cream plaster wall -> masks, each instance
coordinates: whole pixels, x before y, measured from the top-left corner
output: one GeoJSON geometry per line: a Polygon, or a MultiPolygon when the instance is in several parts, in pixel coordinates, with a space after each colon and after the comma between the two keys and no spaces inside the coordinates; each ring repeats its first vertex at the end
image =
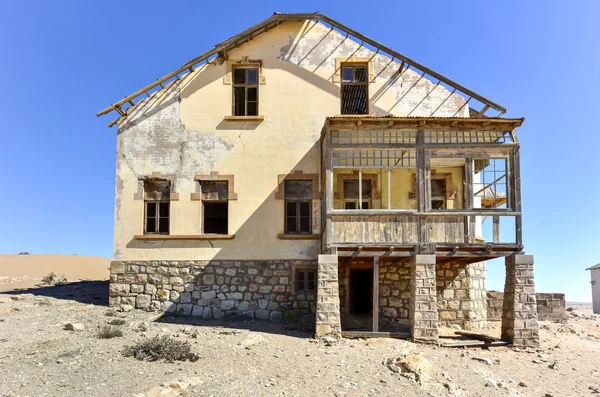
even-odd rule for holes
{"type": "MultiPolygon", "coordinates": [[[[318,23],[286,22],[228,53],[228,60],[222,63],[217,61],[196,70],[181,81],[145,100],[119,125],[115,214],[115,259],[124,260],[197,259],[314,259],[320,250],[320,240],[281,240],[276,236],[283,231],[283,201],[274,198],[279,175],[301,170],[305,173],[320,173],[319,137],[326,117],[340,113],[339,84],[333,82],[336,58],[349,56],[372,57],[375,80],[369,84],[370,113],[404,115],[468,116],[468,106],[463,106],[465,99],[407,69],[398,76],[399,64],[369,50],[318,23]],[[143,232],[143,200],[133,200],[139,189],[139,179],[156,172],[172,178],[179,200],[171,202],[171,235],[201,234],[201,202],[190,200],[190,194],[196,190],[194,176],[214,172],[233,175],[237,200],[229,202],[229,233],[236,236],[233,240],[175,240],[141,241],[133,238],[143,232]],[[223,82],[231,63],[243,57],[262,60],[265,83],[259,86],[259,114],[265,116],[263,121],[228,121],[223,119],[232,113],[232,86],[223,82]]],[[[320,200],[315,200],[313,233],[320,234],[320,200]]]]}

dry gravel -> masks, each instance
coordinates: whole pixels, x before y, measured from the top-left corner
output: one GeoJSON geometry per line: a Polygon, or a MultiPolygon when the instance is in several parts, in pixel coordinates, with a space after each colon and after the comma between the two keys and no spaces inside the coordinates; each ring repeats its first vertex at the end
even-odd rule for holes
{"type": "MultiPolygon", "coordinates": [[[[26,294],[16,295],[11,291],[0,295],[0,396],[131,396],[135,395],[234,396],[479,396],[576,396],[597,395],[593,388],[599,388],[600,316],[589,315],[588,307],[572,312],[568,325],[542,323],[540,349],[519,350],[508,347],[485,349],[462,349],[415,345],[405,341],[388,339],[350,340],[330,344],[312,339],[310,334],[290,329],[287,324],[263,322],[227,322],[207,321],[136,311],[107,316],[107,282],[81,282],[63,286],[28,290],[26,294]],[[197,362],[143,362],[122,356],[123,347],[141,339],[162,334],[189,341],[200,358],[197,362]],[[415,358],[431,365],[431,372],[422,374],[420,382],[396,373],[385,364],[412,351],[415,358]],[[97,339],[98,328],[116,319],[123,319],[123,338],[97,339]],[[81,323],[86,328],[82,331],[64,330],[67,323],[81,323]]],[[[486,333],[498,334],[498,324],[491,324],[486,333]]],[[[447,329],[443,333],[450,336],[454,331],[447,329]]]]}

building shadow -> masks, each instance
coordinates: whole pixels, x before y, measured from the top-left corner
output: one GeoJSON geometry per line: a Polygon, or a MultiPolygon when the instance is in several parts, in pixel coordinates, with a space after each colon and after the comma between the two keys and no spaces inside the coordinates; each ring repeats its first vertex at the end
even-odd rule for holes
{"type": "Polygon", "coordinates": [[[91,304],[101,306],[108,306],[109,284],[108,280],[101,281],[93,280],[82,281],[74,282],[63,285],[35,287],[31,288],[0,291],[0,295],[19,295],[30,294],[41,297],[49,297],[64,300],[70,300],[85,304],[91,304]]]}

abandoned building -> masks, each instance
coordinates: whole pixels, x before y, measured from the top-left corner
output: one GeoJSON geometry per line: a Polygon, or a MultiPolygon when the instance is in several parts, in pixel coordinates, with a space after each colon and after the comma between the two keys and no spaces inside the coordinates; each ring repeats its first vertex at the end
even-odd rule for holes
{"type": "Polygon", "coordinates": [[[98,113],[117,116],[108,126],[118,126],[117,142],[114,259],[111,266],[109,303],[217,319],[243,316],[272,321],[292,321],[315,330],[317,335],[388,334],[408,332],[414,341],[437,343],[439,325],[456,325],[465,329],[482,329],[486,320],[485,261],[505,257],[506,277],[502,311],[502,336],[517,345],[537,345],[538,329],[532,255],[523,255],[518,128],[523,118],[502,118],[507,109],[415,61],[322,14],[276,14],[221,43],[177,69],[98,113]]]}

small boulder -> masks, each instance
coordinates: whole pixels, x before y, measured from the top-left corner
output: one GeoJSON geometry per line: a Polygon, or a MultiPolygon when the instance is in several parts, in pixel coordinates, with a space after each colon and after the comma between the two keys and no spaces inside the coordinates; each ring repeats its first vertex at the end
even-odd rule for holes
{"type": "Polygon", "coordinates": [[[68,323],[64,325],[64,329],[66,330],[79,332],[85,330],[85,328],[83,324],[79,323],[68,323]]]}
{"type": "Polygon", "coordinates": [[[135,308],[131,305],[128,305],[124,304],[120,306],[120,311],[125,312],[129,312],[133,310],[135,308]]]}

